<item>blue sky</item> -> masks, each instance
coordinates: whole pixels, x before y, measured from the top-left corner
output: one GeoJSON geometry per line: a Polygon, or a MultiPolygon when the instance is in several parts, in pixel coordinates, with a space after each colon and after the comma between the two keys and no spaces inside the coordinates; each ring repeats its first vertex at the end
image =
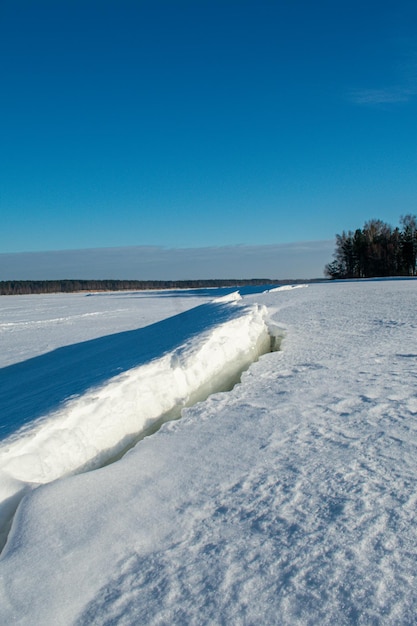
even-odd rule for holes
{"type": "MultiPolygon", "coordinates": [[[[223,251],[207,262],[214,276],[227,270],[227,249],[235,258],[238,246],[266,252],[263,276],[285,276],[275,267],[271,273],[269,248],[312,241],[316,252],[322,241],[323,263],[328,260],[329,243],[337,232],[362,226],[365,220],[376,217],[396,225],[401,214],[417,212],[417,2],[381,1],[149,0],[2,0],[0,11],[1,102],[0,197],[1,208],[0,253],[18,261],[15,253],[134,247],[167,251],[191,250],[190,264],[198,249],[223,251]]],[[[318,270],[305,255],[304,277],[318,270]]]]}

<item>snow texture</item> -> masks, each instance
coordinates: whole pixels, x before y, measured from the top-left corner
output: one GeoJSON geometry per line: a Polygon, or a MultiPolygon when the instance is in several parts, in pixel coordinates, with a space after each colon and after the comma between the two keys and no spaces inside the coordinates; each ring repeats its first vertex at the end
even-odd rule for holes
{"type": "MultiPolygon", "coordinates": [[[[207,346],[203,368],[218,354],[220,328],[224,328],[223,342],[240,344],[246,320],[266,321],[286,330],[281,352],[266,353],[244,373],[241,384],[183,410],[181,420],[165,424],[158,432],[142,440],[119,461],[95,471],[60,479],[29,491],[19,505],[7,543],[0,560],[0,623],[29,625],[234,624],[414,624],[417,611],[417,448],[417,294],[415,281],[363,282],[311,285],[306,289],[284,290],[244,297],[243,302],[214,303],[197,307],[198,331],[190,332],[186,350],[196,355],[207,346]],[[218,319],[222,309],[229,319],[218,319]]],[[[130,377],[131,368],[121,375],[130,377]]]]}

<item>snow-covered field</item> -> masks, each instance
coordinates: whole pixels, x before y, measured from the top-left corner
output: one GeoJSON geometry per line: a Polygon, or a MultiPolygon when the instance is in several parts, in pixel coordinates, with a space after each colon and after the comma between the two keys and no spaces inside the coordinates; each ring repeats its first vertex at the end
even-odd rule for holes
{"type": "Polygon", "coordinates": [[[416,624],[417,616],[417,282],[401,280],[314,284],[302,289],[279,289],[261,294],[215,299],[220,293],[107,294],[0,298],[0,438],[0,514],[6,538],[8,517],[14,521],[0,560],[0,623],[33,625],[230,624],[416,624]],[[213,391],[229,388],[252,360],[239,385],[193,404],[213,391]],[[268,352],[272,338],[285,332],[280,352],[268,352]],[[181,414],[181,419],[166,423],[156,432],[133,444],[167,418],[181,414]]]}

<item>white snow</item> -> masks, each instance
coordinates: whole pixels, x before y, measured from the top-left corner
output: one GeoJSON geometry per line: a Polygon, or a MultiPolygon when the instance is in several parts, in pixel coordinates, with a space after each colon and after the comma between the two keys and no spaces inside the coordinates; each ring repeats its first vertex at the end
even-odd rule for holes
{"type": "MultiPolygon", "coordinates": [[[[95,471],[60,479],[29,491],[19,505],[7,543],[0,560],[0,623],[33,625],[150,624],[414,624],[417,611],[417,394],[417,294],[415,281],[368,282],[309,285],[307,289],[291,289],[244,297],[242,301],[212,303],[189,311],[190,328],[165,351],[202,370],[223,359],[224,345],[240,344],[253,326],[275,323],[286,331],[281,351],[263,355],[243,376],[241,384],[183,410],[181,420],[165,424],[158,432],[142,440],[119,461],[95,471]]],[[[135,373],[166,361],[160,345],[148,351],[153,361],[148,364],[144,350],[135,373]]],[[[171,318],[141,330],[143,340],[157,337],[157,328],[182,328],[171,318]]],[[[111,398],[136,369],[122,359],[125,371],[103,385],[114,385],[111,398]]],[[[113,356],[118,360],[123,338],[114,336],[113,356]]],[[[105,358],[106,377],[110,370],[105,358]]]]}
{"type": "Polygon", "coordinates": [[[284,285],[273,288],[270,289],[265,291],[265,293],[272,293],[280,291],[286,291],[295,289],[304,288],[308,286],[307,284],[296,284],[294,285],[284,285]]]}

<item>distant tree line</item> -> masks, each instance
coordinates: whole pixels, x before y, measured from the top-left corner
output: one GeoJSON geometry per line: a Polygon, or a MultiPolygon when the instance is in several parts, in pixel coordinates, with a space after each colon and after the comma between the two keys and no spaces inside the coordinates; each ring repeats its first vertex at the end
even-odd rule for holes
{"type": "Polygon", "coordinates": [[[251,285],[277,284],[270,279],[246,279],[242,280],[230,279],[212,279],[169,281],[155,280],[156,281],[143,280],[69,280],[11,281],[0,281],[0,295],[44,294],[51,293],[70,293],[86,291],[90,292],[113,291],[157,290],[162,289],[190,289],[229,287],[251,285]]]}
{"type": "Polygon", "coordinates": [[[373,219],[365,223],[363,228],[336,235],[336,247],[333,261],[325,266],[325,275],[334,279],[359,278],[394,276],[415,276],[417,272],[416,264],[417,258],[417,217],[409,214],[401,217],[400,221],[401,227],[394,228],[378,219],[373,219]]]}

